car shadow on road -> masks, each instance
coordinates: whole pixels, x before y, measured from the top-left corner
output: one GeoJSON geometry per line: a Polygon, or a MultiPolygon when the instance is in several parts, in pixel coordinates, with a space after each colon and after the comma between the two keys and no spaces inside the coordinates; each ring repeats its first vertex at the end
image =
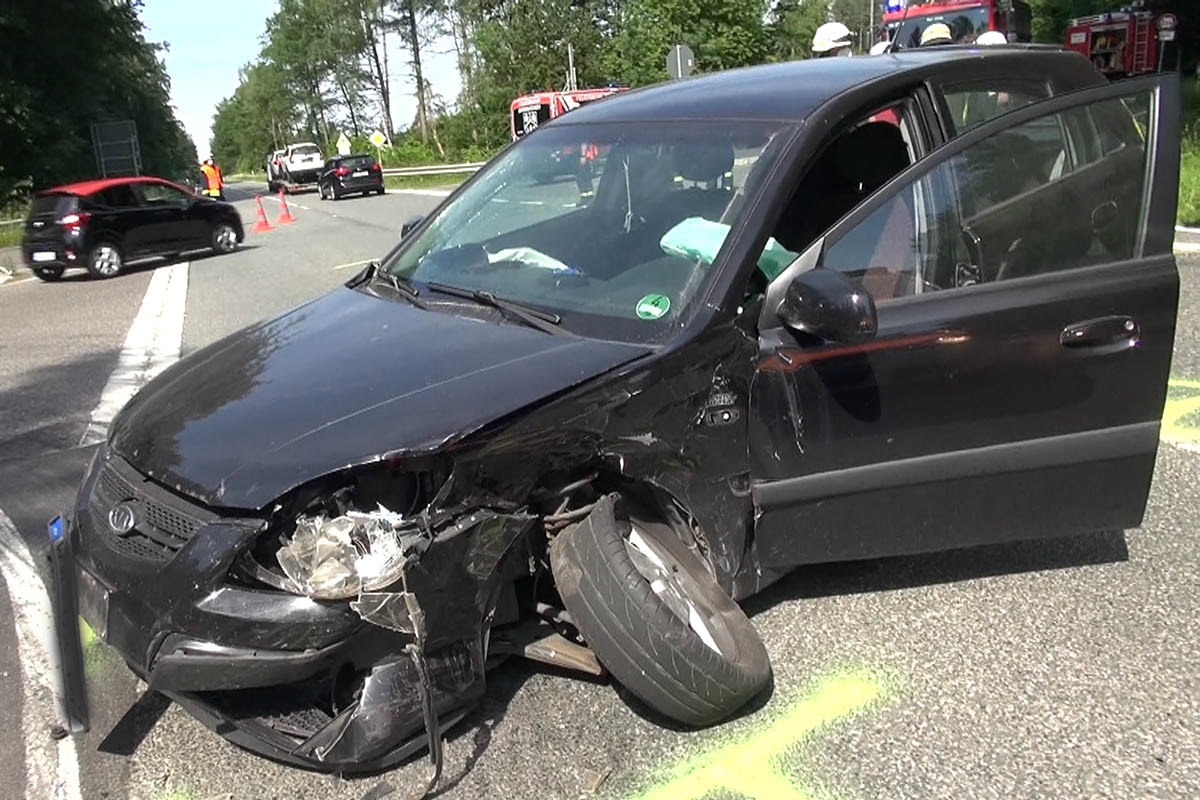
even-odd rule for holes
{"type": "Polygon", "coordinates": [[[121,273],[113,278],[95,278],[84,267],[74,268],[53,283],[79,283],[106,280],[118,280],[123,277],[133,275],[184,262],[197,263],[223,257],[234,256],[243,252],[258,249],[262,245],[242,244],[233,253],[219,255],[211,251],[199,251],[169,259],[158,257],[127,263],[121,273]]]}
{"type": "Polygon", "coordinates": [[[748,615],[754,616],[788,600],[894,590],[957,582],[1011,574],[1033,572],[1127,561],[1129,554],[1124,530],[979,546],[926,554],[814,565],[797,568],[761,592],[743,601],[742,606],[748,615]]]}

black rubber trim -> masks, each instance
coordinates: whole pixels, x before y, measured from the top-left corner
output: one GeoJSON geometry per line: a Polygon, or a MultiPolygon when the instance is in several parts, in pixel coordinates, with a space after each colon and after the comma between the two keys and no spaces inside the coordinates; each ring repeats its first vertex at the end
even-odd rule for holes
{"type": "Polygon", "coordinates": [[[1156,452],[1160,423],[1155,421],[908,458],[779,480],[758,482],[752,486],[754,505],[761,509],[778,508],[828,497],[974,477],[1064,466],[1094,461],[1112,460],[1156,452]]]}

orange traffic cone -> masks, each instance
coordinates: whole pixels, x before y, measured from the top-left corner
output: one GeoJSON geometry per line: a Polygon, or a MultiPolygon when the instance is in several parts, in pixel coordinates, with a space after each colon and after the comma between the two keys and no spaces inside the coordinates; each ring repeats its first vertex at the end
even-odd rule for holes
{"type": "Polygon", "coordinates": [[[266,217],[264,209],[262,205],[261,196],[257,196],[257,220],[252,229],[253,232],[265,232],[273,229],[266,217]]]}
{"type": "Polygon", "coordinates": [[[277,225],[292,223],[296,220],[291,214],[285,199],[284,191],[280,189],[279,200],[281,207],[281,211],[276,221],[277,225]]]}

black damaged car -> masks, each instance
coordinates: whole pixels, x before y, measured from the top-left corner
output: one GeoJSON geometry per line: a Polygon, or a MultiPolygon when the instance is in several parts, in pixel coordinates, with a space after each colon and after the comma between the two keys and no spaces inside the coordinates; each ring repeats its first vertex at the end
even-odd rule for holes
{"type": "Polygon", "coordinates": [[[57,617],[72,730],[86,727],[76,612],[148,682],[236,743],[284,762],[338,772],[386,767],[428,745],[438,766],[441,734],[481,699],[488,669],[513,654],[616,679],[660,715],[695,727],[724,720],[770,686],[768,651],[737,604],[796,566],[1140,525],[1153,470],[1175,327],[1178,281],[1172,246],[1178,171],[1179,88],[1171,75],[1107,84],[1081,56],[1055,49],[1001,45],[781,64],[723,73],[623,94],[577,110],[510,147],[345,287],[194,353],[154,378],[121,412],[87,474],[73,511],[51,523],[57,617]],[[594,198],[579,204],[574,184],[539,184],[532,169],[557,147],[596,145],[594,198]]]}

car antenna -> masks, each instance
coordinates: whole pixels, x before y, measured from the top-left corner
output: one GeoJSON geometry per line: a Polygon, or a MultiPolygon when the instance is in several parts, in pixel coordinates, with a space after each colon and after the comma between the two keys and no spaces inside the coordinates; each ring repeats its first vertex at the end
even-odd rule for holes
{"type": "Polygon", "coordinates": [[[893,54],[896,50],[899,39],[899,33],[903,30],[903,25],[906,19],[908,11],[915,0],[905,0],[904,10],[896,29],[896,38],[891,41],[886,52],[888,54],[893,54]]]}

